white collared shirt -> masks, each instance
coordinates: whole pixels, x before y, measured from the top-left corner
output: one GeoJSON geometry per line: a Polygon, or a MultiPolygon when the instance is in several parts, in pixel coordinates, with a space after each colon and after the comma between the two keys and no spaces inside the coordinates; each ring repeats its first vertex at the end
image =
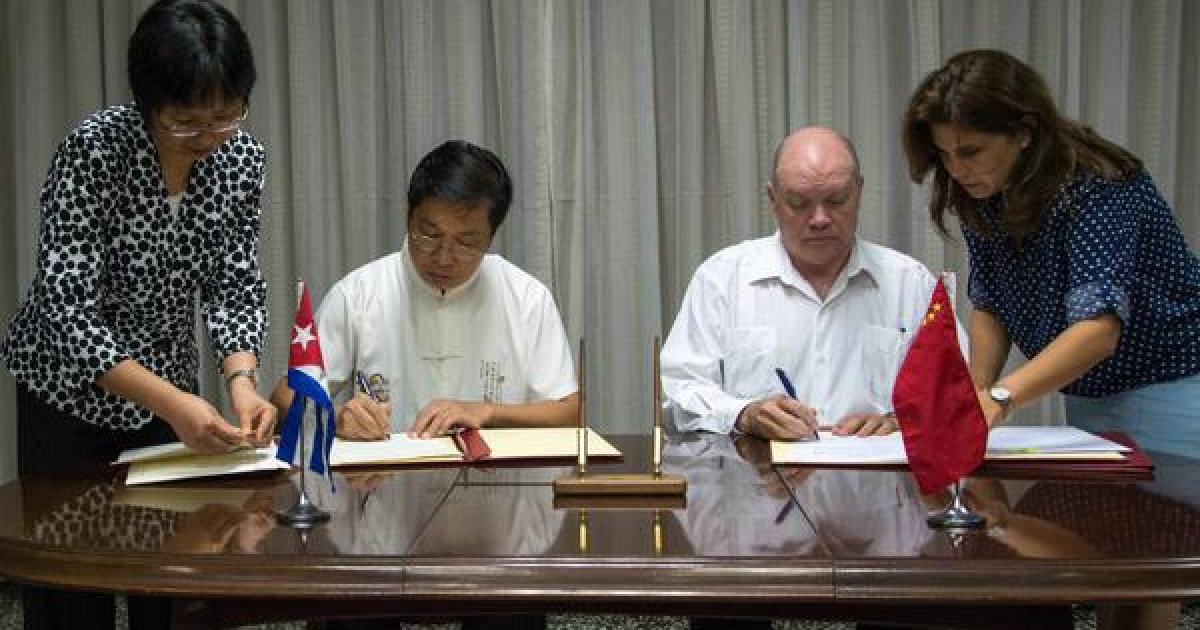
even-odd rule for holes
{"type": "Polygon", "coordinates": [[[329,291],[315,317],[331,394],[343,401],[351,396],[355,370],[363,371],[372,385],[383,386],[393,407],[392,429],[399,432],[409,427],[422,407],[435,397],[514,404],[562,399],[578,390],[569,343],[552,295],[540,281],[499,256],[487,254],[474,275],[462,285],[443,294],[419,278],[406,247],[349,273],[329,291]]]}
{"type": "MultiPolygon", "coordinates": [[[[775,370],[782,367],[794,385],[798,401],[817,409],[821,426],[831,426],[852,412],[890,412],[892,386],[907,347],[926,310],[937,279],[918,261],[896,251],[858,239],[848,261],[823,301],[791,264],[778,232],[772,236],[746,241],[717,252],[696,270],[662,351],[661,364],[664,393],[669,403],[683,412],[672,414],[679,429],[729,433],[742,409],[751,402],[785,392],[775,370]]],[[[966,340],[960,325],[960,343],[966,340]]]]}

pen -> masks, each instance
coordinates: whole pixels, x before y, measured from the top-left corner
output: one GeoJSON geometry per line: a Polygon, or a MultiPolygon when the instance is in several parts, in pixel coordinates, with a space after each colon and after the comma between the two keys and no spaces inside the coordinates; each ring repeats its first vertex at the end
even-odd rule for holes
{"type": "MultiPolygon", "coordinates": [[[[785,391],[789,398],[796,399],[796,392],[794,387],[783,368],[776,368],[775,371],[785,391]]],[[[819,428],[814,428],[814,439],[819,440],[819,428]]]]}
{"type": "Polygon", "coordinates": [[[364,372],[360,371],[356,371],[356,378],[359,386],[370,399],[376,402],[381,402],[379,397],[375,392],[364,372]]]}
{"type": "Polygon", "coordinates": [[[789,397],[795,399],[796,397],[796,392],[790,380],[783,369],[776,367],[775,371],[779,378],[785,391],[789,397]]]}

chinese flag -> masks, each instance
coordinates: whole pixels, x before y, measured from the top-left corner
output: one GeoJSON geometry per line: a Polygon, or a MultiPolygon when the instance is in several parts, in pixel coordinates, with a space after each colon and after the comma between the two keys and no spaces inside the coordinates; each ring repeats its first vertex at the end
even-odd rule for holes
{"type": "Polygon", "coordinates": [[[939,491],[973,471],[983,462],[988,428],[957,339],[955,318],[943,281],[939,278],[926,313],[900,368],[893,391],[893,405],[900,427],[909,465],[922,493],[931,494],[939,491]]]}

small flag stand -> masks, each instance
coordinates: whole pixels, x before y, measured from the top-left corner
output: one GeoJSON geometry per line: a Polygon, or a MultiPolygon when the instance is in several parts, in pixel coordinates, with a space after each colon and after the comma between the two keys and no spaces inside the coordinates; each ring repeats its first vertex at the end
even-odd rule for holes
{"type": "Polygon", "coordinates": [[[926,517],[927,524],[931,527],[939,529],[978,529],[985,526],[986,520],[978,514],[970,510],[962,500],[962,478],[949,485],[951,502],[941,511],[926,517]]]}
{"type": "Polygon", "coordinates": [[[329,456],[335,431],[333,406],[325,381],[324,364],[308,292],[303,282],[297,282],[298,305],[289,353],[288,384],[294,395],[283,424],[277,456],[281,460],[293,465],[297,447],[299,451],[300,482],[297,503],[286,511],[276,515],[279,524],[305,530],[330,520],[330,514],[312,503],[307,492],[307,468],[326,476],[332,485],[332,474],[329,468],[329,456]],[[313,404],[312,413],[307,413],[307,404],[310,400],[313,404]],[[308,420],[311,414],[314,421],[310,429],[308,420]],[[313,452],[308,452],[311,439],[313,452]]]}
{"type": "MultiPolygon", "coordinates": [[[[285,511],[277,513],[277,520],[280,524],[298,529],[308,529],[329,521],[331,517],[330,513],[320,508],[309,500],[306,489],[306,480],[308,472],[303,464],[299,469],[300,480],[297,501],[292,507],[285,511]]],[[[309,440],[302,437],[300,447],[300,461],[305,463],[308,459],[306,444],[309,440]]],[[[304,420],[307,425],[307,413],[304,420]]],[[[301,434],[308,434],[305,430],[301,434]]]]}

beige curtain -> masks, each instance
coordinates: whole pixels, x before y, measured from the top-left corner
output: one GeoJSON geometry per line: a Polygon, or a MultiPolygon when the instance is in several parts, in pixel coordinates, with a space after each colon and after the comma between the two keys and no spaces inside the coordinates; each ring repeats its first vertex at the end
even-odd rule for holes
{"type": "MultiPolygon", "coordinates": [[[[517,198],[495,249],[544,280],[554,291],[572,339],[587,339],[588,414],[595,426],[605,432],[643,432],[651,420],[651,340],[668,330],[691,272],[701,260],[725,245],[773,230],[763,191],[774,145],[789,128],[816,123],[835,125],[857,140],[867,181],[860,231],[867,238],[914,254],[933,268],[965,272],[961,242],[930,231],[923,190],[909,183],[898,140],[899,119],[915,82],[948,55],[970,47],[1001,47],[1030,61],[1048,77],[1064,110],[1142,155],[1195,245],[1200,237],[1200,63],[1200,3],[1183,0],[792,0],[372,0],[229,0],[253,40],[261,78],[252,100],[250,127],[268,147],[270,161],[262,255],[269,282],[272,336],[264,367],[269,375],[283,375],[296,278],[306,279],[318,296],[347,271],[398,247],[404,234],[406,177],[420,156],[447,137],[466,138],[497,150],[517,180],[517,198]]],[[[106,104],[128,100],[123,63],[126,41],[145,0],[0,0],[0,316],[7,323],[32,274],[39,188],[53,150],[73,122],[106,104]]],[[[16,469],[11,377],[5,372],[0,381],[0,479],[10,478],[16,469]]],[[[1055,422],[1059,410],[1053,401],[1023,414],[1028,422],[1055,422]]],[[[221,397],[211,362],[203,385],[214,400],[221,397]]]]}

